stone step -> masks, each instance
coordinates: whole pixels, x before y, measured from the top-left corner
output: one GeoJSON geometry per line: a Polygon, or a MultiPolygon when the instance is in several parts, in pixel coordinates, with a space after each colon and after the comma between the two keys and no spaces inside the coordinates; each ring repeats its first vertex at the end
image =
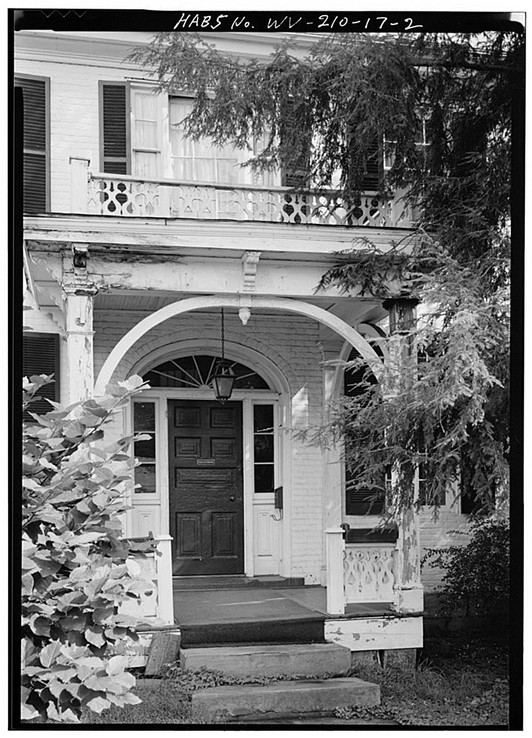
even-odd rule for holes
{"type": "Polygon", "coordinates": [[[195,670],[205,668],[222,672],[229,675],[252,677],[262,676],[267,677],[279,675],[294,677],[320,677],[325,675],[336,676],[348,674],[351,664],[351,653],[349,648],[331,643],[317,643],[313,644],[278,644],[206,647],[182,649],[180,654],[181,666],[186,669],[195,670]]]}
{"type": "Polygon", "coordinates": [[[259,721],[265,717],[283,717],[303,715],[321,715],[332,714],[337,707],[372,706],[380,704],[380,689],[379,685],[354,678],[345,677],[321,680],[280,681],[264,685],[252,684],[209,688],[192,693],[192,706],[200,711],[201,716],[209,721],[229,722],[255,719],[259,721]]]}

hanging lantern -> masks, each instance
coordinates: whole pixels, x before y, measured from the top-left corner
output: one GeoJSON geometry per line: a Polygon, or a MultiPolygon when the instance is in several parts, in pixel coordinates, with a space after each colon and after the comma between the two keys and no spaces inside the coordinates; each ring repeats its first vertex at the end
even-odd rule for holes
{"type": "Polygon", "coordinates": [[[218,361],[215,373],[213,378],[216,398],[221,404],[225,404],[230,398],[232,393],[235,380],[235,375],[233,369],[224,359],[218,361]]]}
{"type": "Polygon", "coordinates": [[[231,398],[235,380],[235,374],[229,362],[225,360],[224,351],[224,343],[225,339],[224,332],[224,311],[222,307],[221,314],[221,358],[217,363],[213,378],[216,399],[223,405],[231,398]]]}

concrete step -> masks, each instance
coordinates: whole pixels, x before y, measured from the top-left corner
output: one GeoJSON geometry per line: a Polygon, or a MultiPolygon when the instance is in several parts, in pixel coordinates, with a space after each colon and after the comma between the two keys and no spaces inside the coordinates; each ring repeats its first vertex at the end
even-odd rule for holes
{"type": "Polygon", "coordinates": [[[266,685],[257,685],[253,684],[210,688],[192,693],[192,706],[201,711],[202,716],[209,721],[230,722],[245,719],[255,719],[259,721],[265,718],[305,715],[321,715],[332,714],[337,707],[359,706],[374,706],[380,703],[380,686],[351,677],[320,680],[279,681],[266,685]]]}
{"type": "Polygon", "coordinates": [[[314,644],[279,644],[206,647],[183,649],[180,654],[181,666],[186,669],[197,670],[204,668],[220,671],[226,674],[237,676],[255,677],[262,676],[267,677],[279,675],[294,677],[320,677],[325,675],[336,676],[348,674],[351,664],[351,651],[346,647],[330,643],[316,643],[314,644]]]}

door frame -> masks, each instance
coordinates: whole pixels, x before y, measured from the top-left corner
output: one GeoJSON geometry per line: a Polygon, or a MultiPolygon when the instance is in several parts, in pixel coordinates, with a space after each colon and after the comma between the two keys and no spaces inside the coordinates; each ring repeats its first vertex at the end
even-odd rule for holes
{"type": "MultiPolygon", "coordinates": [[[[154,534],[169,535],[169,507],[168,400],[213,400],[212,389],[158,388],[142,390],[135,399],[139,401],[154,401],[156,406],[156,494],[132,494],[133,508],[152,508],[151,529],[154,534]],[[159,507],[158,516],[152,510],[159,507]]],[[[271,390],[234,390],[230,401],[242,402],[242,445],[243,503],[244,575],[254,577],[254,504],[253,433],[253,404],[274,404],[274,420],[276,428],[287,427],[288,407],[284,394],[271,390]]],[[[275,486],[284,486],[284,509],[279,538],[280,544],[279,575],[289,576],[290,566],[290,547],[289,543],[290,521],[290,511],[288,481],[290,477],[289,470],[289,437],[285,438],[282,429],[275,433],[275,486]]],[[[134,525],[135,509],[130,509],[126,516],[128,535],[137,535],[134,525]]],[[[133,428],[132,402],[129,405],[127,424],[129,428],[133,428]]]]}

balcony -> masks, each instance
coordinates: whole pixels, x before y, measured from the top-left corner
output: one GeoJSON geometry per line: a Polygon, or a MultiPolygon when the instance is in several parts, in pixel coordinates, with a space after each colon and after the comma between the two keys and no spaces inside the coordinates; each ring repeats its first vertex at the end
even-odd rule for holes
{"type": "Polygon", "coordinates": [[[386,228],[395,227],[412,228],[412,215],[398,199],[384,198],[375,193],[363,193],[355,203],[347,204],[339,191],[329,190],[292,191],[287,188],[233,185],[141,178],[125,175],[90,173],[87,160],[71,159],[72,187],[72,212],[105,216],[207,220],[221,220],[284,224],[386,228]]]}

